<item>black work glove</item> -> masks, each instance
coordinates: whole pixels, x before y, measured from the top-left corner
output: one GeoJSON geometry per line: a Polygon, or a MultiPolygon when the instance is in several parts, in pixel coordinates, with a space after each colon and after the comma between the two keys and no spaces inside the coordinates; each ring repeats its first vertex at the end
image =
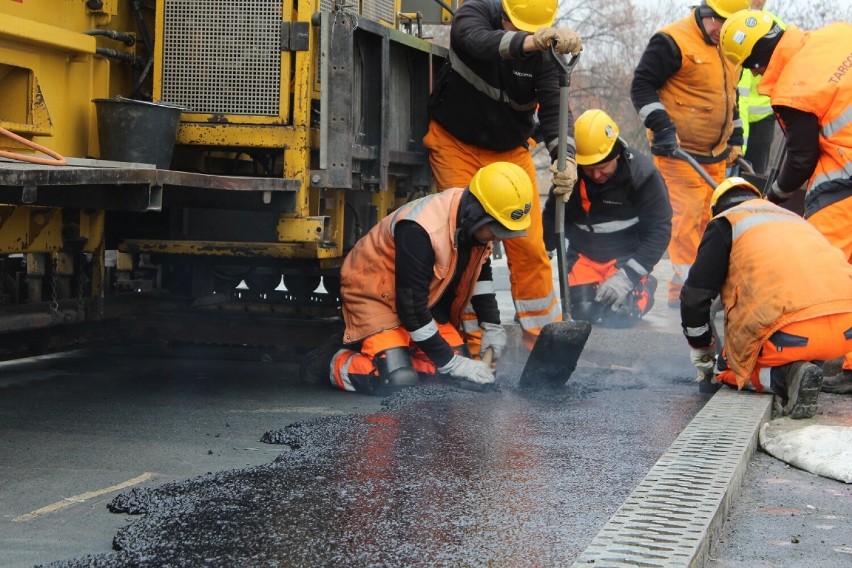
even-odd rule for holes
{"type": "Polygon", "coordinates": [[[654,133],[651,145],[651,151],[653,155],[671,157],[679,145],[675,127],[673,125],[654,133]]]}
{"type": "Polygon", "coordinates": [[[770,187],[770,188],[766,195],[767,200],[775,204],[779,204],[785,201],[790,198],[792,194],[781,191],[776,180],[770,187]]]}

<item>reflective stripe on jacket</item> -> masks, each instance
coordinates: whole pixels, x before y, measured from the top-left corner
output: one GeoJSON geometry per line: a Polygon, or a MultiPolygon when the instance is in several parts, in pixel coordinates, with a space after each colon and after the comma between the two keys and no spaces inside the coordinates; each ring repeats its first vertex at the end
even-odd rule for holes
{"type": "Polygon", "coordinates": [[[740,387],[745,384],[755,367],[761,347],[771,334],[788,324],[830,314],[852,312],[852,265],[848,264],[840,251],[829,243],[813,226],[798,215],[763,200],[754,199],[719,214],[730,222],[732,230],[732,244],[727,277],[721,289],[722,302],[726,309],[725,338],[728,362],[740,387]]]}
{"type": "MultiPolygon", "coordinates": [[[[733,131],[733,120],[736,97],[736,85],[739,68],[732,65],[721,53],[717,46],[707,44],[693,13],[664,27],[659,32],[669,35],[676,43],[681,53],[681,67],[658,91],[661,102],[675,125],[682,148],[693,154],[705,156],[718,156],[727,150],[727,143],[733,131]]],[[[650,130],[647,135],[652,139],[652,134],[650,130]]]]}
{"type": "MultiPolygon", "coordinates": [[[[396,223],[403,220],[413,221],[423,227],[429,235],[435,257],[434,274],[429,286],[428,304],[430,308],[440,299],[455,274],[458,255],[455,239],[458,210],[464,188],[451,188],[440,193],[427,196],[404,205],[386,217],[358,241],[346,258],[341,270],[341,294],[343,301],[342,309],[345,323],[344,342],[352,343],[379,332],[401,326],[396,310],[395,266],[396,250],[393,234],[396,223]]],[[[490,244],[486,246],[473,247],[468,265],[464,270],[451,309],[450,320],[456,328],[460,325],[463,309],[470,299],[480,271],[492,248],[490,244]]]]}
{"type": "MultiPolygon", "coordinates": [[[[665,252],[671,238],[672,212],[665,183],[650,158],[625,149],[619,156],[616,172],[591,196],[584,190],[586,175],[581,165],[578,184],[565,207],[565,236],[568,240],[571,253],[579,253],[599,264],[615,259],[620,261],[618,267],[628,263],[639,276],[649,274],[665,252]]],[[[563,206],[561,198],[552,194],[548,197],[543,214],[546,246],[549,250],[555,248],[555,212],[557,206],[563,206]]]]}
{"type": "Polygon", "coordinates": [[[789,26],[776,47],[761,81],[759,90],[770,97],[773,105],[785,106],[813,114],[818,118],[820,127],[820,155],[815,169],[808,182],[808,191],[826,181],[852,178],[852,43],[852,23],[836,22],[817,30],[806,32],[794,26],[789,26]]]}

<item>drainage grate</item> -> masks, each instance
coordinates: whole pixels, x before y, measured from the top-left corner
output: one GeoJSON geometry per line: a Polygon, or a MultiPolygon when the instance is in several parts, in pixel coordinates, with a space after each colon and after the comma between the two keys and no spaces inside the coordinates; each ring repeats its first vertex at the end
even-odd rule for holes
{"type": "Polygon", "coordinates": [[[749,461],[755,450],[760,426],[770,418],[773,396],[739,392],[723,387],[711,399],[673,443],[575,562],[575,568],[592,564],[596,567],[667,567],[704,566],[711,545],[722,526],[733,496],[738,492],[749,461]]]}

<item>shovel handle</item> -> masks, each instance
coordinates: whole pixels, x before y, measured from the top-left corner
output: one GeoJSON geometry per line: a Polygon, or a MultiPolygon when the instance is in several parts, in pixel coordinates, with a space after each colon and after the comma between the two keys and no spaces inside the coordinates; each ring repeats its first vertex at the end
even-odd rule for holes
{"type": "Polygon", "coordinates": [[[683,160],[689,163],[698,174],[709,184],[711,188],[715,190],[717,183],[701,165],[689,154],[680,148],[678,147],[673,151],[672,156],[673,157],[683,160]]]}
{"type": "MultiPolygon", "coordinates": [[[[579,53],[575,55],[567,62],[555,51],[555,46],[551,44],[549,53],[557,66],[559,75],[560,93],[559,102],[557,170],[561,172],[565,170],[567,159],[569,97],[570,75],[579,58],[579,53]]],[[[562,321],[571,321],[569,289],[567,282],[567,254],[564,235],[564,215],[565,205],[560,199],[556,199],[555,226],[557,238],[557,261],[562,317],[562,321]]]]}
{"type": "Polygon", "coordinates": [[[753,175],[756,173],[751,163],[747,160],[741,156],[738,156],[735,160],[735,162],[739,167],[742,172],[746,174],[753,175]]]}
{"type": "Polygon", "coordinates": [[[481,356],[481,361],[485,363],[490,367],[493,365],[493,349],[490,347],[483,352],[481,356]]]}

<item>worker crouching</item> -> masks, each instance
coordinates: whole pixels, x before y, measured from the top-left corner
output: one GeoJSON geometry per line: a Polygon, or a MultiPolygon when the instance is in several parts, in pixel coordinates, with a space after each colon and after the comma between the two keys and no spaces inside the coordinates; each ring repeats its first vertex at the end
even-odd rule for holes
{"type": "Polygon", "coordinates": [[[585,111],[575,122],[576,157],[579,173],[578,180],[571,191],[565,191],[557,186],[549,197],[543,213],[546,249],[553,250],[556,246],[557,234],[554,230],[555,207],[565,207],[565,234],[568,240],[569,290],[572,318],[615,327],[632,326],[653,307],[656,281],[651,272],[666,250],[671,235],[672,211],[663,178],[648,158],[631,152],[619,134],[618,126],[608,114],[599,109],[585,111]]]}
{"type": "Polygon", "coordinates": [[[431,376],[438,373],[460,381],[462,386],[474,387],[493,384],[494,377],[490,364],[467,357],[464,342],[459,332],[465,307],[471,303],[482,329],[482,352],[491,351],[498,360],[506,344],[506,332],[502,325],[492,279],[490,256],[493,240],[523,236],[530,222],[533,199],[532,183],[523,168],[507,162],[496,162],[480,169],[466,188],[454,188],[410,202],[389,215],[358,241],[345,260],[341,272],[341,293],[345,328],[342,348],[333,356],[330,366],[332,384],[343,390],[382,394],[390,389],[417,384],[421,375],[431,376]]]}
{"type": "Polygon", "coordinates": [[[810,362],[836,358],[852,350],[852,268],[842,253],[825,239],[815,227],[797,215],[765,200],[753,185],[741,178],[733,177],[718,186],[711,198],[711,220],[699,245],[697,257],[681,293],[681,316],[684,333],[690,346],[693,365],[704,373],[715,373],[719,382],[741,389],[745,388],[777,394],[776,414],[796,419],[813,417],[817,410],[817,401],[823,377],[821,367],[810,362]],[[710,305],[719,293],[725,312],[725,346],[714,365],[716,339],[710,324],[710,305]]]}

